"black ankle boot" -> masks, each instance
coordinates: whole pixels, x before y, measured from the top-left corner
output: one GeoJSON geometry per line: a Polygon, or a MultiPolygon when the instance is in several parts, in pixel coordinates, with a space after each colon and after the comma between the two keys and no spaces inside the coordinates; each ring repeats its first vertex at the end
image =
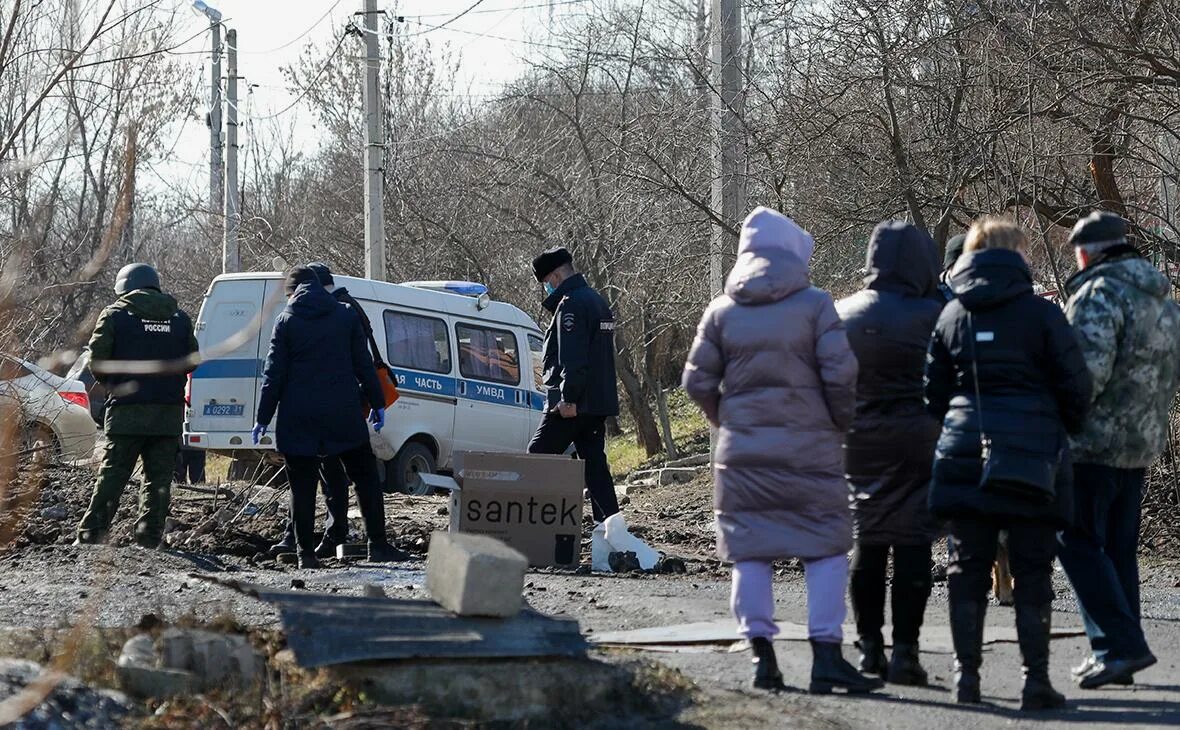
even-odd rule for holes
{"type": "Polygon", "coordinates": [[[977,704],[981,702],[981,695],[979,669],[982,661],[982,650],[984,621],[986,614],[986,601],[960,601],[950,602],[950,615],[952,639],[955,653],[954,663],[956,688],[956,702],[963,704],[977,704]]]}
{"type": "Polygon", "coordinates": [[[910,686],[926,686],[928,682],[928,674],[920,664],[918,644],[895,643],[886,678],[889,683],[910,686]]]}
{"type": "Polygon", "coordinates": [[[1056,691],[1051,684],[1048,673],[1050,646],[1051,608],[1049,604],[1036,605],[1016,604],[1015,609],[1018,640],[1023,660],[1024,682],[1021,699],[1021,711],[1030,711],[1062,708],[1066,703],[1064,695],[1056,691]]]}
{"type": "Polygon", "coordinates": [[[778,667],[772,640],[764,637],[756,637],[750,640],[751,649],[753,656],[754,673],[752,684],[753,688],[777,692],[786,689],[781,672],[778,667]]]}
{"type": "Polygon", "coordinates": [[[862,637],[854,644],[860,652],[859,667],[860,672],[879,676],[884,678],[887,672],[887,663],[882,638],[862,637]]]}
{"type": "Polygon", "coordinates": [[[830,694],[836,689],[841,689],[850,694],[865,693],[884,687],[884,680],[863,675],[843,658],[841,644],[810,640],[813,653],[813,662],[809,692],[813,694],[830,694]]]}

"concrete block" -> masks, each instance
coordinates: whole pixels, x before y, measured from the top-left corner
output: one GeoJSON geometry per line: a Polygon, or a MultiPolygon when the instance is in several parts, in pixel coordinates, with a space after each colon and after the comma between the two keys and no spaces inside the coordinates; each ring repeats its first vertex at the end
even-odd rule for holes
{"type": "Polygon", "coordinates": [[[119,665],[116,669],[123,690],[132,696],[159,698],[183,695],[191,695],[200,691],[196,677],[192,673],[179,670],[129,665],[119,665]]]}
{"type": "Polygon", "coordinates": [[[193,665],[193,645],[192,632],[174,628],[162,631],[157,645],[161,666],[168,669],[183,670],[189,670],[193,665]]]}
{"type": "Polygon", "coordinates": [[[193,634],[193,655],[192,670],[200,679],[203,687],[215,687],[224,684],[232,673],[229,647],[225,636],[196,630],[193,634]]]}
{"type": "Polygon", "coordinates": [[[518,613],[521,607],[524,576],[529,563],[525,556],[502,542],[489,537],[471,534],[435,532],[432,536],[427,559],[427,588],[433,600],[445,608],[459,615],[508,617],[518,613]]]}
{"type": "Polygon", "coordinates": [[[683,468],[677,467],[661,469],[658,475],[658,480],[660,485],[668,485],[692,482],[702,472],[697,468],[687,467],[683,468]]]}

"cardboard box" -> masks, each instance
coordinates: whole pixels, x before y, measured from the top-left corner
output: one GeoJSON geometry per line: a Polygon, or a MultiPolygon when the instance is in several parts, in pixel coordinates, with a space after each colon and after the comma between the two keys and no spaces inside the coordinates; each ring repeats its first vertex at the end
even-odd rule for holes
{"type": "Polygon", "coordinates": [[[452,490],[450,513],[450,531],[485,535],[502,541],[525,555],[533,567],[578,564],[580,556],[584,491],[584,462],[561,456],[528,455],[484,452],[459,452],[454,455],[456,489],[452,490]]]}

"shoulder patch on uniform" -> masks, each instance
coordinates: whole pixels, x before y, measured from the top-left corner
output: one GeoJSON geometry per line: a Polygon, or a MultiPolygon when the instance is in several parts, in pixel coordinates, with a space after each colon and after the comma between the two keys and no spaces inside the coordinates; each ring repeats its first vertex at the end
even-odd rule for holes
{"type": "Polygon", "coordinates": [[[566,312],[562,314],[561,321],[562,328],[566,331],[571,331],[575,328],[576,322],[575,314],[571,312],[566,312]]]}

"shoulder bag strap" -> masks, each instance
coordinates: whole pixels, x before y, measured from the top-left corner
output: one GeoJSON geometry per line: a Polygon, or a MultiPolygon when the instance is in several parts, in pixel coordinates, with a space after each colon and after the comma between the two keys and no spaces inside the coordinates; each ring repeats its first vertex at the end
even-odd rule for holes
{"type": "Polygon", "coordinates": [[[970,340],[972,375],[974,388],[976,396],[976,408],[978,416],[980,436],[981,443],[986,445],[987,439],[986,433],[984,428],[982,399],[977,366],[976,335],[973,320],[973,315],[968,311],[967,316],[968,332],[970,340]]]}

